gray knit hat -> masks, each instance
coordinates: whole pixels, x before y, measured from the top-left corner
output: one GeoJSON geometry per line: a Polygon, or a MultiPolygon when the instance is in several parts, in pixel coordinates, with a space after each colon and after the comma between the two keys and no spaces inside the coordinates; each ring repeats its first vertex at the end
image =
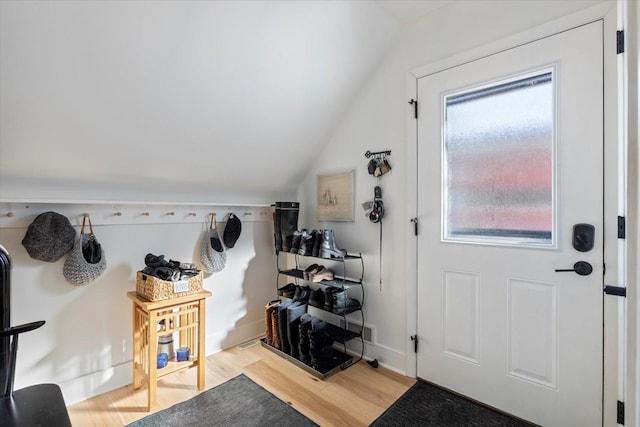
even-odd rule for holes
{"type": "Polygon", "coordinates": [[[68,218],[55,212],[46,212],[37,216],[28,228],[22,244],[32,258],[42,261],[49,262],[55,262],[61,258],[73,248],[75,239],[76,233],[68,218]]]}

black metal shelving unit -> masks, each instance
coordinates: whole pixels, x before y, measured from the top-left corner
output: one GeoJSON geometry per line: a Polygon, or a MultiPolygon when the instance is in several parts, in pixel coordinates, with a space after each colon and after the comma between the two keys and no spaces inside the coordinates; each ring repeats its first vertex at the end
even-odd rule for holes
{"type": "MultiPolygon", "coordinates": [[[[362,306],[365,297],[363,284],[364,272],[364,263],[361,254],[349,254],[343,257],[322,258],[304,255],[290,254],[295,256],[295,269],[280,269],[280,262],[281,254],[287,254],[287,252],[276,253],[277,261],[277,267],[276,292],[280,281],[280,276],[285,276],[294,279],[296,285],[301,285],[301,281],[318,286],[338,288],[343,291],[351,292],[350,297],[360,300],[360,305],[344,313],[337,314],[318,307],[308,306],[309,313],[316,311],[329,314],[323,316],[329,325],[328,333],[334,340],[334,350],[336,357],[336,364],[325,371],[319,371],[274,347],[261,340],[262,345],[277,354],[317,377],[323,379],[338,371],[343,370],[362,360],[364,352],[364,344],[363,332],[365,321],[362,306]],[[304,279],[304,265],[301,264],[301,260],[310,265],[314,263],[325,265],[324,267],[342,265],[342,276],[334,274],[334,279],[315,282],[304,279]],[[347,277],[347,263],[360,261],[361,268],[359,278],[347,277]],[[359,339],[361,348],[360,355],[353,356],[347,353],[347,342],[359,339]],[[360,324],[355,323],[351,320],[349,314],[360,312],[360,324]],[[355,325],[355,329],[349,325],[355,325]]],[[[330,268],[334,272],[338,269],[330,268]]]]}

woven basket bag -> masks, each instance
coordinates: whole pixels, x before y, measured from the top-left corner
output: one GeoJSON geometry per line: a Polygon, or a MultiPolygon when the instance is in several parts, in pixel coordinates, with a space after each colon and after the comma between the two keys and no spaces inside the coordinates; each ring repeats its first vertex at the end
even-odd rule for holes
{"type": "Polygon", "coordinates": [[[207,273],[215,273],[221,271],[226,266],[227,254],[224,245],[220,237],[217,229],[217,225],[214,212],[212,215],[211,223],[208,231],[204,233],[201,246],[201,262],[203,271],[207,273]],[[212,245],[212,240],[218,243],[219,250],[216,250],[212,245]]]}
{"type": "Polygon", "coordinates": [[[89,219],[90,234],[84,234],[85,221],[89,218],[84,216],[80,235],[74,246],[65,262],[63,269],[63,274],[66,280],[71,284],[77,286],[83,286],[92,282],[100,276],[106,270],[106,259],[102,248],[100,245],[100,256],[98,262],[92,264],[86,260],[83,254],[83,250],[92,240],[97,241],[92,228],[91,220],[89,219]]]}

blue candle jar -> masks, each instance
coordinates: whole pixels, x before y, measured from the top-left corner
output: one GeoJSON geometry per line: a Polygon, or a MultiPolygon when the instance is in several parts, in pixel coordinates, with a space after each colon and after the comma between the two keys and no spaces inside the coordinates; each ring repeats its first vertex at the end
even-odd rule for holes
{"type": "Polygon", "coordinates": [[[159,353],[157,356],[157,368],[163,368],[168,365],[168,360],[169,358],[167,353],[159,353]]]}
{"type": "Polygon", "coordinates": [[[188,361],[189,357],[190,351],[188,347],[181,347],[176,350],[177,362],[184,361],[188,361]]]}

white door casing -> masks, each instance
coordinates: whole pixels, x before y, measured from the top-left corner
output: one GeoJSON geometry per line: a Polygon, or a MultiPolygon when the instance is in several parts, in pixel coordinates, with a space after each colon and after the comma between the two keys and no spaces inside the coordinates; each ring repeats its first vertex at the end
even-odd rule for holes
{"type": "Polygon", "coordinates": [[[417,372],[420,377],[515,415],[542,425],[602,425],[602,407],[603,163],[603,130],[602,21],[593,23],[418,79],[419,118],[418,123],[418,214],[421,220],[421,232],[418,238],[418,336],[420,343],[417,372]],[[467,88],[543,70],[552,69],[555,92],[554,204],[554,239],[550,246],[474,244],[451,241],[443,242],[441,196],[443,159],[441,133],[444,95],[467,88]],[[572,227],[578,223],[593,224],[596,231],[594,248],[588,252],[578,252],[572,246],[572,227]],[[554,270],[571,268],[578,261],[590,262],[594,273],[586,276],[554,270]]]}

